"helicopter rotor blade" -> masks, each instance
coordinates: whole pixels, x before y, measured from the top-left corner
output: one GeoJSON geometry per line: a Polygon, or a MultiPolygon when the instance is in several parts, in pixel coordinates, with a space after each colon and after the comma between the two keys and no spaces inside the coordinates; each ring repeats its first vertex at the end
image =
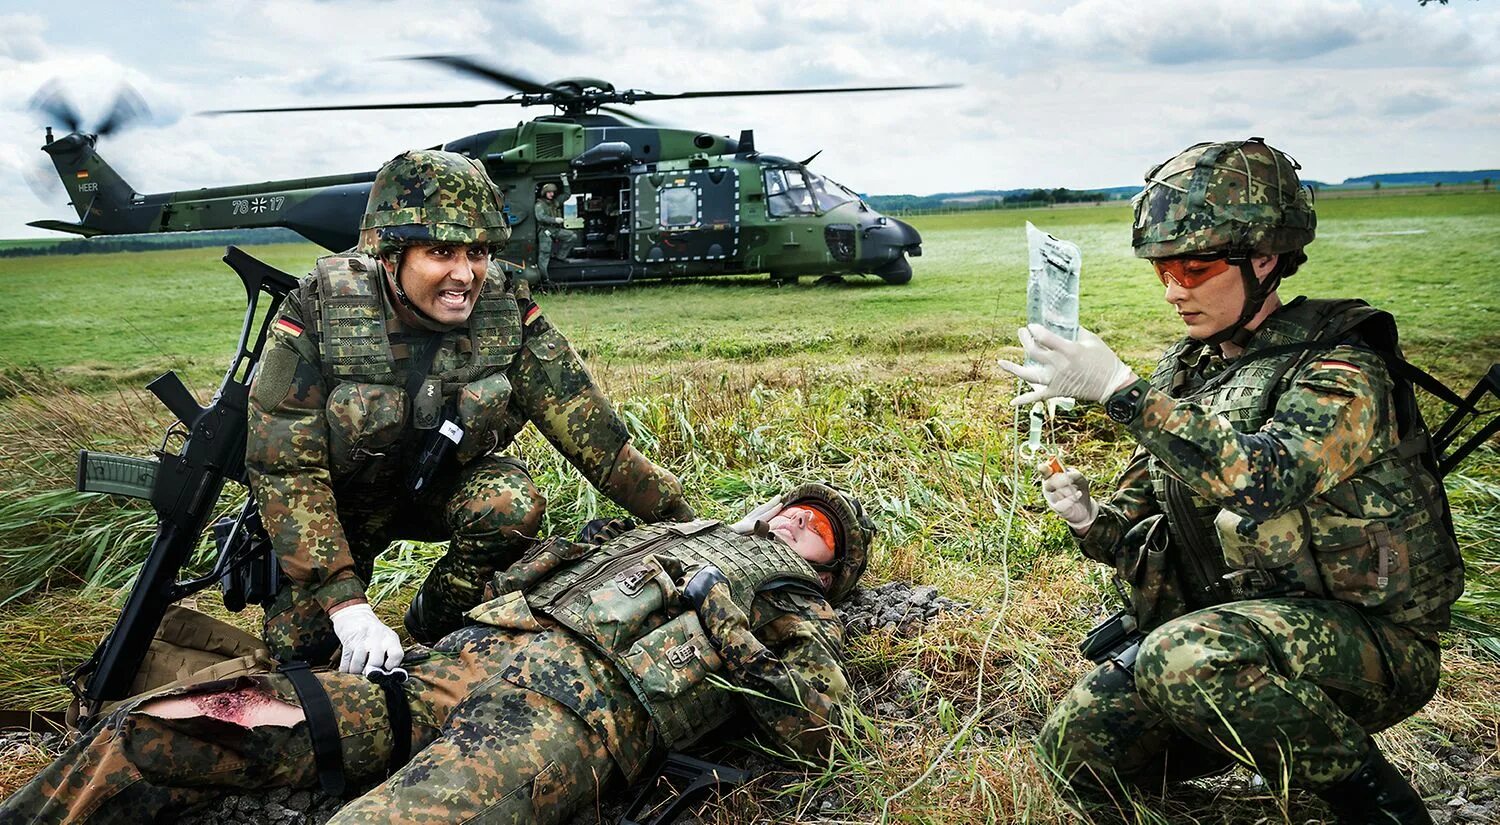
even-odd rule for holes
{"type": "Polygon", "coordinates": [[[479,63],[472,59],[462,56],[438,55],[420,55],[394,59],[437,63],[455,71],[488,80],[523,92],[535,94],[553,94],[556,90],[533,80],[479,63]]]}
{"type": "Polygon", "coordinates": [[[960,88],[962,84],[933,84],[929,85],[912,85],[822,88],[739,90],[727,90],[672,93],[639,92],[633,93],[636,101],[686,99],[697,99],[721,97],[774,96],[816,94],[832,94],[889,91],[931,90],[960,88]]]}
{"type": "Polygon", "coordinates": [[[41,87],[29,102],[29,107],[55,120],[68,132],[78,132],[82,125],[82,118],[77,108],[72,102],[57,80],[50,80],[41,87]]]}
{"type": "Polygon", "coordinates": [[[382,104],[358,104],[323,106],[256,108],[246,109],[214,110],[201,111],[197,114],[213,116],[231,114],[333,111],[424,109],[455,108],[469,108],[487,105],[523,105],[526,101],[513,97],[506,98],[459,101],[398,103],[382,104]]]}
{"type": "Polygon", "coordinates": [[[98,136],[103,137],[126,128],[143,118],[150,116],[150,110],[143,97],[133,88],[122,84],[109,111],[96,130],[98,136]]]}
{"type": "Polygon", "coordinates": [[[660,122],[649,119],[622,108],[614,106],[600,106],[598,111],[607,113],[626,121],[632,123],[643,126],[652,127],[661,126],[660,122]]]}

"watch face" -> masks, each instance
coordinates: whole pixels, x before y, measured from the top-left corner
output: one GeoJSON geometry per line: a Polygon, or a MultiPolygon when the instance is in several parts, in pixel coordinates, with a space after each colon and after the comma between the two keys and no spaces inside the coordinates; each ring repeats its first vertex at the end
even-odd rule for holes
{"type": "Polygon", "coordinates": [[[1133,388],[1124,395],[1113,398],[1106,404],[1106,413],[1114,420],[1120,423],[1127,423],[1135,417],[1142,394],[1138,388],[1133,388]]]}

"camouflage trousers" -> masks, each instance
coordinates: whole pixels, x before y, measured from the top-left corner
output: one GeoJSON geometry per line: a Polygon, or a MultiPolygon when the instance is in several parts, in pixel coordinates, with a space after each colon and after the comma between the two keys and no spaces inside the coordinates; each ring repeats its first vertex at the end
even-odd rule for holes
{"type": "Polygon", "coordinates": [[[1436,645],[1383,620],[1364,617],[1350,604],[1326,600],[1289,598],[1241,601],[1199,610],[1166,622],[1144,637],[1132,677],[1109,662],[1082,677],[1051,715],[1037,740],[1038,759],[1061,787],[1070,788],[1086,800],[1114,799],[1131,788],[1159,792],[1167,782],[1215,774],[1235,764],[1246,765],[1274,783],[1284,776],[1295,786],[1314,790],[1353,774],[1369,751],[1369,735],[1411,716],[1432,697],[1439,679],[1439,655],[1436,645]]]}
{"type": "Polygon", "coordinates": [[[577,233],[569,229],[560,227],[545,229],[538,234],[538,267],[543,283],[548,282],[550,262],[553,257],[565,259],[570,256],[578,241],[577,233]]]}
{"type": "MultiPolygon", "coordinates": [[[[521,632],[474,626],[447,636],[426,660],[414,652],[407,689],[412,713],[413,759],[387,778],[392,738],[383,690],[360,676],[327,671],[316,674],[334,706],[345,773],[353,788],[376,786],[338,811],[331,823],[555,823],[565,821],[622,779],[615,752],[646,758],[654,744],[649,719],[617,672],[563,630],[521,632]]],[[[279,786],[315,789],[319,785],[307,723],[251,724],[246,714],[269,703],[299,704],[286,677],[266,674],[195,686],[136,701],[98,722],[60,758],[0,806],[0,823],[142,823],[231,792],[279,786]],[[197,710],[186,716],[163,719],[163,697],[187,697],[197,710]]]]}
{"type": "MultiPolygon", "coordinates": [[[[521,460],[488,454],[435,481],[428,491],[414,498],[404,489],[337,490],[338,512],[360,580],[369,583],[376,557],[397,539],[450,541],[448,552],[434,564],[423,587],[426,606],[450,627],[462,626],[462,615],[480,602],[483,589],[497,569],[504,569],[527,550],[540,526],[546,503],[521,460]]],[[[282,661],[304,660],[316,666],[329,663],[339,644],[330,619],[308,589],[285,581],[275,601],[267,608],[263,636],[272,654],[282,661]]]]}

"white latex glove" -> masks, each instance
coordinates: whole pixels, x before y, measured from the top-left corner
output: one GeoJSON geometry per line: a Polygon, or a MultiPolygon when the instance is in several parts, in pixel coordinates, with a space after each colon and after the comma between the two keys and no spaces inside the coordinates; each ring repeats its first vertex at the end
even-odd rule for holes
{"type": "Polygon", "coordinates": [[[1089,494],[1090,482],[1084,474],[1074,469],[1067,469],[1060,473],[1054,472],[1047,463],[1036,465],[1043,478],[1042,491],[1048,506],[1057,514],[1079,535],[1086,533],[1096,519],[1098,507],[1089,494]]]}
{"type": "Polygon", "coordinates": [[[399,636],[378,618],[368,603],[356,603],[335,610],[330,617],[342,648],[339,670],[346,673],[367,674],[374,670],[392,670],[401,664],[404,654],[399,636]]]}
{"type": "Polygon", "coordinates": [[[767,520],[782,508],[782,496],[776,496],[753,509],[738,521],[730,525],[730,529],[742,535],[749,535],[754,533],[756,523],[763,520],[767,520]]]}
{"type": "Polygon", "coordinates": [[[1018,406],[1054,397],[1069,397],[1087,401],[1102,402],[1120,388],[1137,380],[1135,373],[1118,358],[1108,345],[1087,329],[1080,327],[1077,341],[1069,341],[1037,324],[1032,324],[1018,331],[1018,336],[1028,358],[1038,363],[1032,366],[1024,366],[1001,359],[1000,367],[1034,386],[1033,391],[1016,397],[1011,403],[1018,406]]]}

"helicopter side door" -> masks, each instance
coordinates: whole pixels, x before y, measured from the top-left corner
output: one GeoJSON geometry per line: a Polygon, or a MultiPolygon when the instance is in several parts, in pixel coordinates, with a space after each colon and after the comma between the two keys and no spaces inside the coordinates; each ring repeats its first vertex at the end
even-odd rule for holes
{"type": "Polygon", "coordinates": [[[705,269],[716,270],[740,256],[740,194],[738,173],[734,167],[702,167],[677,170],[659,170],[634,175],[633,259],[645,265],[677,265],[670,268],[685,272],[691,262],[708,263],[705,269]]]}

